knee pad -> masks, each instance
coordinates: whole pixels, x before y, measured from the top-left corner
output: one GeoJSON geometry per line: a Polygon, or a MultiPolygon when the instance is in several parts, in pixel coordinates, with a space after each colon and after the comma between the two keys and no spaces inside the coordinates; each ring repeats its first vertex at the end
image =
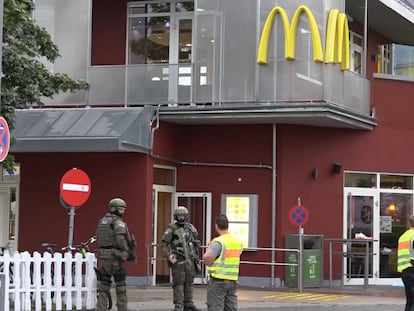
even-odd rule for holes
{"type": "Polygon", "coordinates": [[[124,282],[126,280],[126,276],[125,271],[122,267],[121,269],[117,271],[114,275],[114,279],[116,283],[124,282]]]}
{"type": "Polygon", "coordinates": [[[111,275],[109,275],[103,272],[101,272],[101,280],[100,280],[102,284],[109,286],[112,282],[111,281],[111,275]]]}

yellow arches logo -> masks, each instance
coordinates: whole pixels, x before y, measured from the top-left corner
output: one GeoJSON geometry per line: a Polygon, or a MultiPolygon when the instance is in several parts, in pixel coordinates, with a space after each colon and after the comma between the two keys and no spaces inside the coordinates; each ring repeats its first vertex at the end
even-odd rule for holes
{"type": "Polygon", "coordinates": [[[348,70],[350,65],[349,62],[349,36],[348,21],[346,15],[335,9],[331,9],[329,13],[326,32],[325,51],[325,58],[324,55],[321,39],[316,20],[312,12],[308,7],[301,5],[296,10],[293,16],[291,25],[285,10],[279,6],[274,7],[268,15],[263,28],[259,44],[257,59],[257,64],[266,64],[268,59],[268,47],[273,26],[277,13],[281,18],[284,30],[285,44],[285,58],[289,60],[295,59],[296,53],[296,34],[299,18],[302,13],[306,14],[309,24],[311,34],[313,50],[313,59],[315,62],[336,63],[341,63],[341,70],[348,70]]]}

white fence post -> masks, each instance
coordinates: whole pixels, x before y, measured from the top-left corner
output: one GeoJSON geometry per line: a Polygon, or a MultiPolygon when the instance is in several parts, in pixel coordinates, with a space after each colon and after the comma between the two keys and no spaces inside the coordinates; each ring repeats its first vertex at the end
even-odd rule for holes
{"type": "Polygon", "coordinates": [[[33,282],[34,291],[31,296],[32,300],[33,298],[35,302],[35,310],[37,311],[41,310],[42,304],[41,298],[42,288],[42,259],[43,261],[42,255],[38,252],[34,252],[33,257],[33,278],[32,282],[33,282]]]}
{"type": "Polygon", "coordinates": [[[10,262],[11,259],[8,251],[6,250],[3,255],[4,256],[0,256],[0,261],[2,264],[2,271],[0,272],[4,273],[5,277],[4,278],[4,282],[3,286],[5,286],[4,293],[4,297],[3,306],[2,310],[7,311],[9,311],[9,303],[10,283],[10,276],[9,272],[10,262]]]}
{"type": "Polygon", "coordinates": [[[96,293],[97,285],[96,275],[94,267],[96,266],[97,260],[94,254],[92,253],[87,253],[86,256],[86,265],[85,284],[86,288],[91,290],[87,290],[86,297],[86,308],[87,310],[96,309],[97,297],[96,293]]]}
{"type": "Polygon", "coordinates": [[[55,259],[54,266],[54,281],[56,285],[55,298],[55,305],[56,310],[62,310],[62,305],[63,307],[62,300],[62,273],[63,257],[61,253],[55,253],[54,256],[54,261],[55,259]]]}
{"type": "Polygon", "coordinates": [[[65,253],[63,257],[61,253],[56,253],[53,255],[47,252],[41,254],[35,251],[32,256],[29,252],[20,253],[16,252],[11,255],[6,251],[0,258],[0,273],[4,273],[4,294],[5,296],[0,306],[0,310],[9,311],[11,305],[13,310],[18,311],[43,310],[49,311],[54,310],[59,311],[65,308],[65,310],[73,310],[74,306],[77,310],[85,309],[90,310],[96,308],[96,277],[94,267],[96,266],[97,260],[93,253],[87,253],[85,258],[78,252],[73,257],[71,253],[65,253]]]}

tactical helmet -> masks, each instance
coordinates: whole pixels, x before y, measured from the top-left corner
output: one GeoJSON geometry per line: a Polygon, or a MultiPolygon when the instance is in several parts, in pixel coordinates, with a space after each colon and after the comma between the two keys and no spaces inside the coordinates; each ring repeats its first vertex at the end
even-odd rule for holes
{"type": "Polygon", "coordinates": [[[113,198],[109,203],[109,212],[112,213],[118,213],[118,208],[126,208],[126,204],[124,200],[120,198],[113,198]]]}
{"type": "Polygon", "coordinates": [[[174,216],[187,216],[188,214],[188,209],[184,206],[179,206],[174,209],[174,216]]]}
{"type": "Polygon", "coordinates": [[[174,209],[174,219],[176,220],[176,224],[183,226],[187,220],[188,216],[188,209],[184,206],[179,206],[174,209]],[[180,216],[184,216],[184,218],[177,218],[180,216]]]}

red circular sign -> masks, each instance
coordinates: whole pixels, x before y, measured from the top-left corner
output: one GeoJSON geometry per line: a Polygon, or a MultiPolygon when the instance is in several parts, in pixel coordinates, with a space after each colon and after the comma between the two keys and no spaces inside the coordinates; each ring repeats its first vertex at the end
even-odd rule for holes
{"type": "Polygon", "coordinates": [[[299,206],[293,206],[290,211],[289,214],[289,219],[292,224],[297,226],[301,226],[307,223],[307,222],[309,218],[309,213],[307,209],[303,206],[297,205],[299,206]]]}
{"type": "Polygon", "coordinates": [[[73,207],[78,207],[84,204],[88,199],[90,195],[91,189],[91,183],[89,178],[87,174],[81,169],[73,168],[65,173],[60,182],[60,195],[64,202],[73,207]]]}
{"type": "Polygon", "coordinates": [[[2,117],[0,117],[0,162],[4,161],[7,156],[9,152],[10,144],[10,134],[9,127],[6,120],[2,117]]]}

